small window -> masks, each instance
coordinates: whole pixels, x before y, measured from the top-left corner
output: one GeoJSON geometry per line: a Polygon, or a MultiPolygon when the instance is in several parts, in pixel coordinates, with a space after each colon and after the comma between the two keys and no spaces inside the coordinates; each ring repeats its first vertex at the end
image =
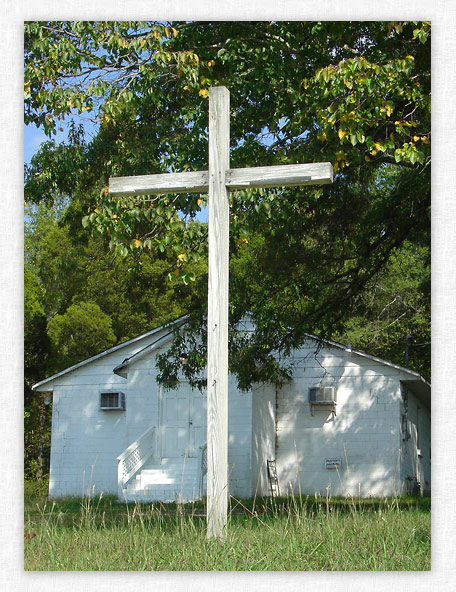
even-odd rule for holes
{"type": "Polygon", "coordinates": [[[121,392],[101,392],[100,395],[100,410],[125,410],[125,394],[121,392]]]}

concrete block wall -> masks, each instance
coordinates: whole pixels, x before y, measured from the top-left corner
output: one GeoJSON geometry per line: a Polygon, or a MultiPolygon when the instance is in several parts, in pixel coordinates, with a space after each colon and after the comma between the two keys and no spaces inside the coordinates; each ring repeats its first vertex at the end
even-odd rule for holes
{"type": "MultiPolygon", "coordinates": [[[[157,371],[155,367],[154,356],[148,356],[139,360],[128,369],[128,384],[127,388],[128,396],[128,401],[126,417],[127,421],[127,426],[126,430],[127,440],[126,446],[128,446],[136,440],[148,429],[152,426],[156,426],[158,437],[159,415],[159,386],[156,381],[157,371]]],[[[157,350],[161,353],[162,350],[157,350]]]]}
{"type": "Polygon", "coordinates": [[[117,494],[117,456],[123,452],[129,443],[128,416],[130,402],[125,379],[113,373],[113,368],[120,364],[124,359],[144,347],[144,340],[139,339],[57,378],[41,389],[53,391],[52,440],[49,493],[50,497],[92,495],[97,495],[103,492],[117,494]],[[104,411],[99,409],[99,397],[102,390],[119,390],[126,393],[126,411],[104,411]]]}
{"type": "Polygon", "coordinates": [[[277,466],[282,491],[306,494],[357,495],[365,496],[392,495],[400,484],[400,396],[399,371],[339,349],[321,350],[315,357],[311,343],[308,351],[300,351],[292,381],[284,386],[278,394],[277,428],[278,432],[277,466]],[[337,398],[336,417],[326,408],[315,408],[312,417],[308,397],[309,386],[337,386],[337,398]],[[341,459],[341,467],[337,469],[326,469],[324,459],[341,459]]]}
{"type": "Polygon", "coordinates": [[[276,428],[275,424],[276,400],[276,390],[274,386],[270,385],[261,385],[254,388],[252,392],[252,442],[251,447],[252,451],[251,488],[251,496],[270,495],[270,488],[267,473],[267,460],[275,460],[275,446],[276,428]]]}
{"type": "Polygon", "coordinates": [[[110,379],[101,384],[77,384],[84,381],[84,377],[80,375],[71,379],[75,384],[60,385],[55,389],[53,398],[52,439],[50,474],[50,496],[98,494],[102,491],[106,493],[117,493],[117,456],[126,448],[126,411],[104,411],[99,409],[100,389],[125,391],[125,381],[110,379]]]}
{"type": "Polygon", "coordinates": [[[251,493],[251,449],[252,427],[252,395],[251,391],[241,392],[237,389],[237,384],[235,378],[230,375],[229,380],[228,423],[228,460],[229,482],[229,494],[236,497],[250,497],[251,493]]]}
{"type": "MultiPolygon", "coordinates": [[[[273,387],[258,387],[247,393],[239,392],[234,377],[230,376],[229,391],[229,468],[231,495],[244,497],[270,492],[266,477],[266,458],[276,458],[281,491],[307,494],[358,495],[390,495],[401,490],[401,400],[400,381],[404,376],[401,370],[337,348],[323,349],[315,354],[313,341],[294,355],[294,378],[277,392],[273,387]],[[308,388],[316,385],[337,386],[337,414],[334,418],[328,411],[316,408],[312,417],[308,400],[308,388]],[[343,464],[338,471],[325,469],[326,458],[340,458],[343,464]]],[[[40,390],[54,390],[50,487],[50,496],[110,493],[117,493],[117,457],[149,427],[160,423],[160,390],[156,382],[155,351],[129,365],[128,381],[114,374],[113,368],[157,338],[156,334],[151,338],[139,339],[55,379],[40,390]],[[100,411],[99,393],[104,390],[122,390],[126,395],[126,411],[100,411]]],[[[430,412],[421,406],[419,419],[423,457],[419,468],[423,485],[430,484],[430,412]]],[[[410,422],[419,405],[410,395],[410,422]]]]}

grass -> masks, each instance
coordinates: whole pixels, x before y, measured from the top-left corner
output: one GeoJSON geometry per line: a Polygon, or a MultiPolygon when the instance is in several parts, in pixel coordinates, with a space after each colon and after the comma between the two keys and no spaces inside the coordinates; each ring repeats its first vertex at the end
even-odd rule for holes
{"type": "Polygon", "coordinates": [[[54,570],[65,571],[213,571],[411,571],[430,570],[430,499],[419,498],[371,499],[367,500],[306,497],[268,498],[244,501],[231,499],[227,534],[224,544],[206,538],[205,503],[179,505],[175,504],[119,504],[114,497],[48,500],[40,495],[27,495],[25,503],[24,567],[28,571],[54,570]]]}

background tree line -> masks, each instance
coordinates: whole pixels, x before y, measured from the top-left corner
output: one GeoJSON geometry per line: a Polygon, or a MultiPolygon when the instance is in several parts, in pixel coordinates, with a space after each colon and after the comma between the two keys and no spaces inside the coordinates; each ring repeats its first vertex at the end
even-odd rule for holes
{"type": "Polygon", "coordinates": [[[192,381],[205,363],[205,332],[207,228],[200,220],[208,196],[171,195],[113,200],[106,188],[110,176],[207,168],[207,98],[210,85],[227,85],[231,95],[231,167],[322,161],[334,163],[335,183],[322,187],[242,191],[231,194],[230,319],[232,326],[248,311],[258,326],[256,334],[248,340],[230,331],[230,365],[242,389],[265,379],[279,384],[289,376],[290,368],[278,362],[309,333],[338,340],[404,365],[406,336],[411,334],[410,367],[430,376],[430,24],[395,22],[316,23],[300,22],[32,22],[25,25],[25,121],[44,127],[49,136],[26,168],[25,291],[26,472],[40,475],[49,445],[49,414],[29,386],[46,376],[185,313],[190,313],[189,334],[179,336],[160,364],[161,381],[169,387],[176,382],[177,356],[184,346],[191,354],[186,369],[192,381]],[[87,139],[77,121],[80,117],[90,118],[95,124],[94,138],[87,139]],[[58,145],[51,137],[59,126],[68,126],[68,139],[58,145]]]}

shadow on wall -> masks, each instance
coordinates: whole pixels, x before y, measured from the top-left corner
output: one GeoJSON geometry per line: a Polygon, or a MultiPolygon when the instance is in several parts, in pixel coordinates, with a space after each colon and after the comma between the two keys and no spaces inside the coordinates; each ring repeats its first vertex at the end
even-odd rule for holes
{"type": "Polygon", "coordinates": [[[283,387],[278,396],[278,415],[277,420],[278,440],[277,461],[281,490],[298,494],[312,495],[316,493],[343,496],[379,496],[400,493],[400,415],[399,380],[387,380],[379,374],[357,372],[355,367],[341,368],[340,377],[335,377],[333,382],[337,389],[337,416],[323,408],[315,408],[313,417],[310,411],[308,388],[320,378],[314,368],[310,372],[314,375],[294,379],[283,387]]]}

